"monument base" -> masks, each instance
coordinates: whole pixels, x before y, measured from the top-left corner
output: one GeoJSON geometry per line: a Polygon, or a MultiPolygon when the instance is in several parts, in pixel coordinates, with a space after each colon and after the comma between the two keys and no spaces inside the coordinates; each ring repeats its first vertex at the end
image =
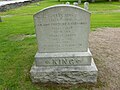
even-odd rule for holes
{"type": "Polygon", "coordinates": [[[34,64],[33,65],[30,72],[31,76],[32,82],[36,83],[40,82],[45,83],[50,82],[57,83],[61,84],[60,83],[72,84],[83,83],[89,83],[87,82],[93,83],[97,82],[97,73],[98,71],[95,64],[93,59],[92,58],[91,65],[83,66],[39,66],[39,67],[34,64]]]}

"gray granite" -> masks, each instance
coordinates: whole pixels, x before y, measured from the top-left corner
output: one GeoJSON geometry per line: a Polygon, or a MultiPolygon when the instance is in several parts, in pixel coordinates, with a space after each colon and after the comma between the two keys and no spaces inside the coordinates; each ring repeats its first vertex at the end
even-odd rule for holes
{"type": "Polygon", "coordinates": [[[73,84],[82,83],[86,82],[93,83],[97,82],[97,71],[98,71],[95,64],[93,60],[92,61],[91,65],[87,66],[54,66],[38,67],[35,65],[33,65],[30,72],[31,74],[32,81],[36,83],[40,82],[44,83],[49,82],[59,83],[60,85],[60,83],[73,84]]]}
{"type": "Polygon", "coordinates": [[[41,82],[48,83],[46,82],[63,83],[68,83],[73,84],[86,82],[90,82],[95,83],[97,80],[97,73],[98,71],[96,67],[90,51],[88,45],[88,40],[90,29],[90,13],[86,10],[77,6],[71,5],[55,5],[57,6],[52,6],[44,9],[40,11],[34,15],[34,19],[35,25],[36,35],[38,43],[38,51],[35,56],[35,61],[33,66],[32,67],[30,72],[31,76],[32,82],[41,82]]]}
{"type": "Polygon", "coordinates": [[[78,0],[78,4],[81,4],[81,0],[78,0]]]}
{"type": "Polygon", "coordinates": [[[84,9],[88,10],[89,8],[89,2],[85,2],[84,5],[84,9]]]}
{"type": "Polygon", "coordinates": [[[78,6],[78,3],[76,2],[74,2],[73,5],[78,6]]]}
{"type": "Polygon", "coordinates": [[[35,61],[37,66],[43,66],[50,65],[48,66],[55,65],[53,66],[59,65],[57,66],[62,66],[67,65],[65,66],[71,65],[75,65],[73,66],[80,65],[90,65],[91,63],[92,54],[91,53],[89,50],[89,48],[87,52],[69,52],[55,53],[38,53],[40,52],[36,53],[35,57],[35,61]]]}
{"type": "Polygon", "coordinates": [[[88,47],[88,34],[90,30],[90,13],[77,6],[67,5],[58,5],[60,6],[45,8],[47,9],[42,10],[34,15],[34,19],[35,23],[36,32],[38,44],[38,52],[73,52],[83,52],[87,51],[88,47]]]}
{"type": "Polygon", "coordinates": [[[67,2],[64,4],[69,5],[70,5],[70,2],[67,2]]]}

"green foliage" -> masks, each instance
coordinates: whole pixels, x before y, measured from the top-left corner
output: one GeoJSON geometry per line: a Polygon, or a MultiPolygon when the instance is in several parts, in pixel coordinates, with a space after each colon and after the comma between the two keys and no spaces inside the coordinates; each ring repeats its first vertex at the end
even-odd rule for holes
{"type": "MultiPolygon", "coordinates": [[[[68,90],[66,89],[73,90],[92,90],[90,89],[94,86],[86,86],[88,85],[80,86],[70,86],[66,87],[66,86],[61,87],[58,85],[49,85],[43,86],[45,85],[32,84],[30,78],[29,72],[34,60],[34,56],[37,50],[37,46],[36,39],[33,35],[35,34],[33,16],[33,14],[46,7],[52,5],[65,3],[66,1],[57,2],[57,0],[44,0],[46,1],[36,2],[38,3],[33,3],[29,5],[14,9],[10,10],[6,12],[2,12],[1,11],[0,16],[2,16],[2,21],[4,22],[0,22],[0,90],[64,90],[62,89],[68,90]],[[39,2],[39,6],[38,4],[39,2]]],[[[92,12],[91,19],[91,29],[101,27],[120,27],[120,3],[118,2],[98,2],[94,3],[90,3],[90,12],[92,12]]],[[[81,6],[83,7],[83,1],[82,4],[81,6]]],[[[70,2],[73,3],[73,1],[70,2]]]]}

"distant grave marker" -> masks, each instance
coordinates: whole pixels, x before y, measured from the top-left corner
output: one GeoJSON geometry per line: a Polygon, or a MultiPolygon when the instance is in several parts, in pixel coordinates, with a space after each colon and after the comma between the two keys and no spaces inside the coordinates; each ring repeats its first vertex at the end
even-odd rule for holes
{"type": "Polygon", "coordinates": [[[78,6],[78,3],[76,2],[74,2],[73,5],[78,6]]]}
{"type": "Polygon", "coordinates": [[[70,5],[70,2],[66,2],[67,5],[70,5]]]}
{"type": "Polygon", "coordinates": [[[78,0],[78,4],[81,4],[81,0],[78,0]]]}
{"type": "Polygon", "coordinates": [[[89,2],[85,2],[84,5],[84,9],[88,10],[89,8],[89,2]]]}

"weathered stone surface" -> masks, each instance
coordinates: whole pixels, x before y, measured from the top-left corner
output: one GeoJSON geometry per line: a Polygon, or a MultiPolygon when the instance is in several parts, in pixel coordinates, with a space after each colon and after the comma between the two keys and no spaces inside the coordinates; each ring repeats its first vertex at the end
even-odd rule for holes
{"type": "Polygon", "coordinates": [[[81,4],[81,0],[78,0],[78,4],[81,4]]]}
{"type": "Polygon", "coordinates": [[[85,2],[84,5],[84,9],[88,10],[89,8],[89,2],[85,2]]]}
{"type": "Polygon", "coordinates": [[[34,17],[36,33],[36,35],[38,43],[38,51],[35,56],[35,60],[34,64],[31,69],[30,74],[31,72],[31,78],[33,82],[41,82],[48,83],[46,82],[64,83],[68,83],[73,84],[87,82],[93,82],[93,83],[97,81],[97,69],[92,58],[92,54],[90,52],[88,48],[88,36],[90,29],[90,14],[88,11],[77,6],[69,5],[56,5],[58,6],[54,6],[46,8],[35,14],[34,17]]]}
{"type": "Polygon", "coordinates": [[[93,83],[97,82],[97,71],[98,71],[95,65],[93,59],[91,65],[87,66],[54,66],[38,67],[35,65],[34,64],[32,68],[31,69],[30,74],[31,72],[31,77],[33,82],[41,82],[45,83],[48,82],[63,83],[77,84],[78,83],[89,82],[93,83]]]}
{"type": "Polygon", "coordinates": [[[92,54],[90,52],[88,48],[88,52],[69,52],[55,53],[36,53],[35,58],[36,67],[37,66],[43,66],[47,65],[52,66],[50,65],[57,66],[55,65],[60,66],[75,65],[73,66],[78,65],[90,65],[91,63],[92,54]]]}
{"type": "Polygon", "coordinates": [[[90,30],[90,13],[86,11],[79,7],[70,5],[59,5],[55,7],[50,7],[43,10],[34,15],[35,25],[37,38],[38,44],[38,52],[48,52],[46,53],[53,52],[86,52],[88,49],[88,34],[90,30]]]}

